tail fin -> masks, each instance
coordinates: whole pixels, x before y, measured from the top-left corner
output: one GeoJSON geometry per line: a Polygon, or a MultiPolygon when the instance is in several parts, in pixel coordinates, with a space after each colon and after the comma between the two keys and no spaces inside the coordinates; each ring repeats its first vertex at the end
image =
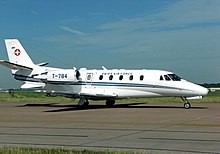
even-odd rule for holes
{"type": "Polygon", "coordinates": [[[0,60],[0,64],[11,69],[13,75],[15,79],[26,82],[20,87],[23,88],[43,88],[45,85],[45,83],[42,83],[41,78],[35,78],[35,76],[37,76],[44,72],[45,74],[45,69],[40,69],[41,66],[44,66],[48,63],[43,63],[36,65],[33,62],[25,50],[22,46],[20,42],[16,39],[5,39],[5,42],[9,60],[10,61],[0,60]]]}
{"type": "Polygon", "coordinates": [[[26,67],[31,68],[35,65],[31,59],[28,55],[24,48],[22,46],[20,42],[16,39],[5,39],[5,43],[8,55],[9,61],[11,63],[15,64],[19,66],[23,66],[26,67]]]}

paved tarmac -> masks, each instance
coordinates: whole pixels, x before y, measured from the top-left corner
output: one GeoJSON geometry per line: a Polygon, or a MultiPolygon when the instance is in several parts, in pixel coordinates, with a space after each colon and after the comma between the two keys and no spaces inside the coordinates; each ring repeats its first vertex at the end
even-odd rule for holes
{"type": "Polygon", "coordinates": [[[184,109],[181,103],[177,104],[167,103],[163,104],[159,103],[135,103],[119,104],[112,108],[106,108],[104,104],[91,104],[87,109],[80,109],[75,106],[70,104],[40,103],[0,103],[0,146],[8,145],[9,146],[23,146],[46,147],[58,147],[82,149],[111,149],[134,150],[141,151],[143,150],[172,152],[207,153],[220,153],[220,104],[193,104],[191,109],[184,109]]]}

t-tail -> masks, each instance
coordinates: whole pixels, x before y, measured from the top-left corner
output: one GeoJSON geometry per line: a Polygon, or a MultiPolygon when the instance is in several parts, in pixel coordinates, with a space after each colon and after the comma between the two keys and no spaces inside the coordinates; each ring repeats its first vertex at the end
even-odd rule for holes
{"type": "Polygon", "coordinates": [[[17,39],[7,39],[5,40],[6,48],[8,53],[9,59],[10,62],[13,63],[20,65],[22,65],[28,67],[32,67],[34,64],[21,44],[17,39]]]}
{"type": "Polygon", "coordinates": [[[20,87],[23,88],[36,88],[43,87],[44,85],[44,83],[40,82],[42,81],[33,77],[39,75],[43,72],[45,72],[45,68],[41,66],[43,66],[43,64],[41,65],[37,65],[33,63],[33,62],[21,44],[17,39],[5,39],[5,43],[8,55],[9,61],[1,60],[0,59],[0,64],[5,66],[11,69],[12,73],[15,79],[22,81],[24,81],[24,84],[20,87]]]}
{"type": "Polygon", "coordinates": [[[15,74],[17,72],[19,74],[23,73],[27,74],[27,70],[29,72],[33,69],[35,65],[31,59],[28,55],[24,48],[22,46],[20,42],[16,39],[5,39],[5,43],[8,55],[9,61],[1,60],[0,63],[1,64],[11,69],[13,74],[15,74]],[[18,72],[19,70],[20,72],[20,73],[18,72]]]}

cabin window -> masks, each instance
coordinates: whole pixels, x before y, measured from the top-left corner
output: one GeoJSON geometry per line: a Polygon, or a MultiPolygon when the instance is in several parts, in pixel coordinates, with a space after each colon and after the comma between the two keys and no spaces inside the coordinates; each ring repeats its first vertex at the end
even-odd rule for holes
{"type": "Polygon", "coordinates": [[[119,78],[119,80],[122,80],[123,79],[123,75],[120,75],[119,78]]]}
{"type": "Polygon", "coordinates": [[[109,78],[109,80],[112,80],[113,79],[113,75],[110,75],[109,78]]]}
{"type": "Polygon", "coordinates": [[[171,80],[169,76],[168,75],[164,75],[164,77],[166,81],[170,81],[171,80]]]}
{"type": "Polygon", "coordinates": [[[103,79],[103,75],[100,75],[99,78],[99,80],[102,80],[103,79]]]}
{"type": "Polygon", "coordinates": [[[141,82],[144,78],[144,76],[142,74],[140,77],[141,82]]]}
{"type": "Polygon", "coordinates": [[[133,80],[133,75],[130,75],[129,80],[133,80]]]}
{"type": "Polygon", "coordinates": [[[161,74],[160,79],[161,81],[164,80],[162,75],[161,74]]]}

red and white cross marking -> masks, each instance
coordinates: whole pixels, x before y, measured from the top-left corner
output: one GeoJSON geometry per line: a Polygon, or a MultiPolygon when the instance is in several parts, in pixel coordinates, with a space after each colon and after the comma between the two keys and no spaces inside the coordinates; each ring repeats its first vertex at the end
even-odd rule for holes
{"type": "Polygon", "coordinates": [[[22,53],[21,52],[19,49],[16,49],[14,52],[15,55],[18,56],[22,53]]]}

